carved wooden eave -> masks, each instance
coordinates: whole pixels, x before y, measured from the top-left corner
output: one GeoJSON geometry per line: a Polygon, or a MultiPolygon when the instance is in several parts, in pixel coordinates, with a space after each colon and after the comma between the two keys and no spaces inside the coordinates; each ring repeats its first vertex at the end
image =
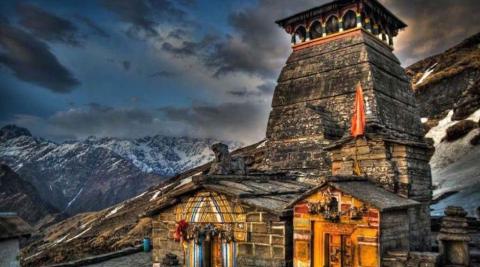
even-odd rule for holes
{"type": "Polygon", "coordinates": [[[354,197],[377,208],[382,212],[407,209],[411,207],[420,205],[419,202],[401,197],[384,189],[369,181],[365,177],[355,176],[332,176],[327,178],[324,182],[300,195],[300,196],[286,206],[290,208],[294,207],[297,203],[317,192],[326,186],[330,186],[354,197]]]}

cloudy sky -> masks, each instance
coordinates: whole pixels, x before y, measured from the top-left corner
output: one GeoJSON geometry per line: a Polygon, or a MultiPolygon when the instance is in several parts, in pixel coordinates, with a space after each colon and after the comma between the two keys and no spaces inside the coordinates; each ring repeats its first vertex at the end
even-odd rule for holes
{"type": "MultiPolygon", "coordinates": [[[[263,138],[275,82],[280,70],[291,50],[288,36],[274,24],[275,20],[326,2],[322,0],[125,0],[27,0],[23,1],[3,0],[0,4],[0,126],[11,122],[28,128],[36,135],[59,141],[90,136],[138,137],[157,134],[181,136],[210,137],[249,143],[263,138]]],[[[410,26],[397,37],[395,52],[405,67],[425,57],[442,51],[480,30],[480,25],[476,22],[480,4],[479,0],[380,0],[410,26]]]]}

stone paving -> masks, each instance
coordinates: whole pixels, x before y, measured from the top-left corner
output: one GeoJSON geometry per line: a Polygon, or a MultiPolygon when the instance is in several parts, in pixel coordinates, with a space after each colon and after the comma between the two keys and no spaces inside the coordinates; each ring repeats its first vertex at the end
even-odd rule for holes
{"type": "Polygon", "coordinates": [[[133,267],[131,266],[140,267],[152,267],[151,253],[140,252],[129,255],[112,259],[102,262],[86,266],[95,267],[133,267]]]}

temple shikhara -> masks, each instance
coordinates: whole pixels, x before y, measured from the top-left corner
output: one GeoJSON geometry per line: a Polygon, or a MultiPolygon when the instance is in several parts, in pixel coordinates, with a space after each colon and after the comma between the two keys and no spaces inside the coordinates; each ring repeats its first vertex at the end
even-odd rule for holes
{"type": "MultiPolygon", "coordinates": [[[[230,154],[226,145],[217,144],[212,147],[216,158],[206,171],[192,170],[188,175],[167,184],[162,190],[163,204],[146,215],[153,218],[153,266],[224,266],[372,267],[377,266],[434,266],[442,265],[466,266],[459,254],[469,255],[461,237],[450,235],[463,233],[448,223],[441,243],[442,252],[430,252],[431,242],[429,207],[432,194],[432,181],[429,161],[432,151],[423,138],[423,131],[410,83],[393,51],[396,35],[408,26],[376,0],[337,0],[276,21],[291,38],[292,52],[280,74],[273,98],[265,141],[230,154]],[[458,257],[447,255],[453,249],[458,257]]],[[[463,221],[461,211],[451,211],[453,222],[463,221]]]]}

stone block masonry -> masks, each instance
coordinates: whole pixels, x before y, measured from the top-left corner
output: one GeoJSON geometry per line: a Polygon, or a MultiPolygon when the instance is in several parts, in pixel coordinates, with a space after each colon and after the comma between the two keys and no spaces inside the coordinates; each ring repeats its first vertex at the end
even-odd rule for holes
{"type": "Polygon", "coordinates": [[[266,163],[274,170],[290,170],[302,172],[308,180],[318,183],[331,173],[330,153],[323,148],[347,134],[353,109],[353,102],[356,84],[360,82],[364,91],[367,120],[392,132],[406,140],[421,142],[423,134],[413,94],[407,76],[389,47],[368,32],[359,29],[325,43],[293,51],[279,77],[272,102],[272,106],[267,129],[267,156],[266,163]]]}

